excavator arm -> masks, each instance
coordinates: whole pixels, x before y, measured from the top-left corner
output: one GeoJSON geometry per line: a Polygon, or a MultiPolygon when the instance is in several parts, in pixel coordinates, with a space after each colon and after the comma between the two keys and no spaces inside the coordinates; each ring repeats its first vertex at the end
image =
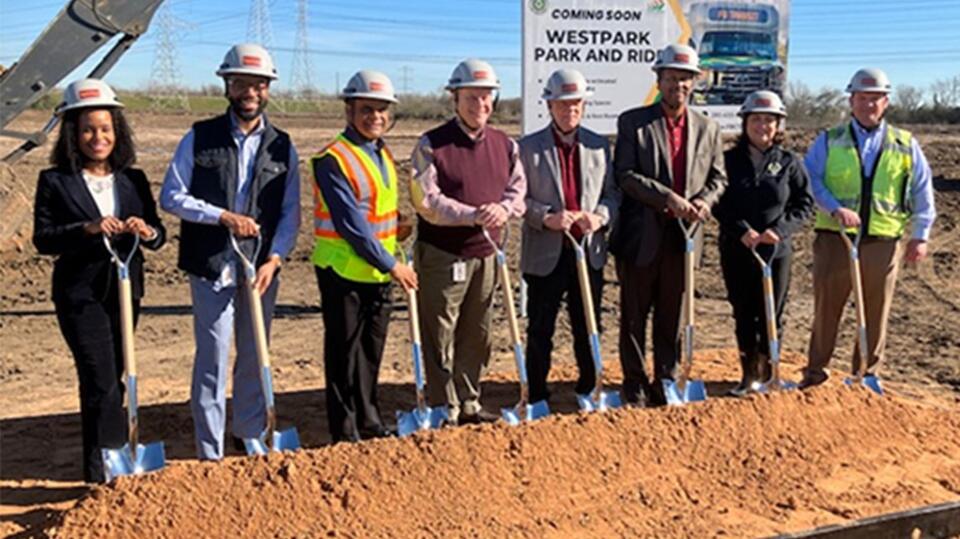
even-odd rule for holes
{"type": "Polygon", "coordinates": [[[118,35],[123,35],[87,77],[102,78],[147,29],[150,21],[163,0],[70,0],[17,62],[0,75],[0,135],[26,140],[21,146],[3,158],[5,163],[13,163],[33,148],[42,144],[59,121],[54,115],[41,130],[34,133],[26,133],[6,129],[7,125],[98,50],[118,35]]]}

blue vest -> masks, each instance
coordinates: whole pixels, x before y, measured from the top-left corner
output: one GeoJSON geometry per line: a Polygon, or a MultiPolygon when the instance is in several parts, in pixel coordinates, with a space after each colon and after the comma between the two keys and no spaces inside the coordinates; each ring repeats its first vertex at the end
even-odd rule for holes
{"type": "MultiPolygon", "coordinates": [[[[245,208],[234,208],[238,183],[237,170],[239,161],[238,150],[231,133],[231,124],[228,114],[224,115],[194,123],[194,162],[190,190],[192,196],[219,207],[254,218],[260,226],[263,247],[255,264],[259,267],[267,259],[280,217],[288,170],[291,143],[288,135],[267,122],[255,160],[254,171],[245,208]]],[[[232,248],[229,241],[229,230],[220,224],[210,225],[185,221],[181,222],[180,245],[178,267],[191,274],[212,280],[218,278],[226,261],[230,259],[232,248]]],[[[252,249],[251,242],[241,242],[243,247],[252,249]]]]}

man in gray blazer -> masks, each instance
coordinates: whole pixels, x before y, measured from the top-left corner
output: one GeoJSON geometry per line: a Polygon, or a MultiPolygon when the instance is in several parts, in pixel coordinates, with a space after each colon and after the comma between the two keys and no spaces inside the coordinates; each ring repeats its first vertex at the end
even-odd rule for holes
{"type": "Polygon", "coordinates": [[[575,238],[589,237],[588,254],[588,272],[598,321],[607,248],[605,230],[614,222],[620,201],[620,194],[613,180],[609,144],[606,139],[580,125],[588,92],[583,75],[575,70],[561,69],[552,74],[543,92],[552,118],[550,125],[520,139],[520,155],[528,183],[522,235],[521,270],[528,285],[529,322],[527,332],[527,366],[531,402],[548,399],[547,380],[551,361],[552,339],[560,304],[565,296],[574,338],[574,351],[580,375],[576,386],[577,394],[589,394],[595,386],[595,375],[579,286],[574,248],[563,232],[569,230],[575,238]]]}
{"type": "MultiPolygon", "coordinates": [[[[665,404],[661,380],[674,378],[680,351],[680,323],[684,285],[683,253],[685,241],[678,220],[704,221],[726,187],[722,140],[718,124],[686,106],[699,72],[697,52],[684,45],[669,45],[661,51],[653,67],[661,97],[659,103],[626,111],[619,116],[614,168],[617,182],[624,195],[617,224],[612,235],[611,250],[617,259],[617,270],[621,285],[621,326],[619,347],[624,376],[623,393],[626,402],[656,405],[665,404]],[[650,384],[643,367],[646,322],[651,308],[653,315],[654,382],[650,384]]],[[[698,257],[702,247],[702,231],[695,238],[698,257]]]]}

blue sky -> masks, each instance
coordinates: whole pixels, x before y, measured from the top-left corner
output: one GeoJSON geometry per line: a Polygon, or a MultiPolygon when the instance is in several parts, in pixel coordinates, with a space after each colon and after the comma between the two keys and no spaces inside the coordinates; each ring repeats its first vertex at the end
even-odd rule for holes
{"type": "MultiPolygon", "coordinates": [[[[517,96],[520,92],[520,0],[410,0],[398,1],[354,0],[338,3],[314,0],[309,2],[309,43],[312,84],[330,93],[360,67],[382,70],[391,76],[400,91],[437,92],[458,60],[472,55],[490,60],[504,82],[504,96],[517,96]]],[[[789,80],[803,82],[815,89],[825,86],[842,88],[854,70],[864,64],[884,68],[896,84],[909,84],[925,88],[935,80],[960,75],[960,36],[955,23],[960,20],[960,0],[795,0],[791,2],[789,80]]],[[[218,82],[213,73],[230,43],[246,41],[251,0],[167,0],[171,14],[183,23],[177,31],[178,63],[183,83],[195,87],[218,82]]],[[[0,0],[0,63],[10,66],[64,4],[64,0],[0,0]]],[[[119,88],[140,89],[149,82],[157,44],[157,18],[149,31],[111,72],[107,79],[119,88]]],[[[296,31],[296,0],[268,0],[272,27],[273,49],[283,85],[289,85],[296,31]]],[[[77,78],[90,68],[88,62],[70,78],[77,78]]]]}

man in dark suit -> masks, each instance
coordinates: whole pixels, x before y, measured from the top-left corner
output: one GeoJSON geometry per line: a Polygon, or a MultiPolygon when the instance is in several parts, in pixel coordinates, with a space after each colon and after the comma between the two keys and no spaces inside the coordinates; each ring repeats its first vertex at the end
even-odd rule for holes
{"type": "MultiPolygon", "coordinates": [[[[684,236],[677,220],[692,222],[705,220],[726,186],[722,140],[718,124],[686,106],[699,72],[697,52],[684,45],[670,45],[662,50],[653,67],[657,74],[660,102],[626,111],[619,117],[614,167],[617,182],[624,195],[617,224],[612,237],[611,252],[617,257],[617,270],[621,285],[621,312],[620,353],[624,376],[623,392],[626,402],[657,405],[665,402],[660,381],[674,379],[680,350],[680,323],[684,286],[684,236]],[[653,309],[654,384],[650,384],[643,367],[644,339],[647,317],[653,309]]],[[[702,232],[695,237],[698,258],[702,247],[702,232]]]]}

